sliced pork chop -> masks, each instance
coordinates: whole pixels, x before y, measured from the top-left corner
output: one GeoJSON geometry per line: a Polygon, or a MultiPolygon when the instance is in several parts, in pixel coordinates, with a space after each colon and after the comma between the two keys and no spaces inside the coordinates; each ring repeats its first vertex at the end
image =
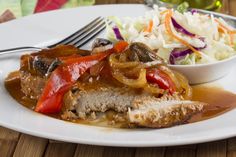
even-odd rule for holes
{"type": "MultiPolygon", "coordinates": [[[[76,89],[72,88],[64,97],[64,113],[62,117],[64,119],[80,118],[85,119],[89,116],[93,118],[96,112],[104,112],[112,110],[122,114],[127,123],[136,125],[137,126],[153,127],[158,128],[163,127],[167,127],[183,123],[195,114],[202,111],[205,105],[204,103],[184,100],[177,96],[163,96],[161,99],[139,90],[127,87],[123,85],[116,85],[114,80],[112,84],[103,83],[98,80],[94,80],[94,82],[87,82],[83,83],[79,81],[76,85],[76,89]]],[[[66,46],[60,46],[50,50],[44,50],[38,53],[21,56],[21,64],[20,75],[22,91],[29,97],[33,99],[38,99],[40,96],[50,73],[61,63],[59,58],[74,55],[81,55],[89,52],[80,50],[80,51],[75,48],[66,46]]],[[[108,76],[106,79],[114,79],[108,76]]]]}
{"type": "Polygon", "coordinates": [[[20,71],[21,88],[21,91],[27,96],[32,99],[39,99],[40,96],[44,87],[46,82],[46,78],[40,76],[34,75],[31,74],[31,73],[23,71],[20,71]]]}
{"type": "Polygon", "coordinates": [[[129,107],[132,107],[132,103],[136,97],[141,97],[147,95],[146,93],[140,93],[137,91],[127,87],[118,87],[112,86],[102,83],[98,81],[92,84],[88,83],[79,83],[76,85],[77,87],[76,91],[71,91],[67,93],[64,99],[64,103],[67,109],[74,110],[76,110],[78,117],[84,119],[86,118],[86,115],[88,115],[94,112],[105,112],[109,110],[113,110],[121,113],[125,113],[127,112],[129,107]]]}
{"type": "Polygon", "coordinates": [[[157,128],[169,127],[174,125],[181,124],[185,122],[197,113],[201,112],[207,104],[205,103],[194,101],[185,100],[181,100],[178,96],[164,96],[163,98],[159,99],[160,98],[147,97],[136,100],[133,103],[133,107],[129,109],[128,113],[127,115],[130,122],[135,124],[139,126],[157,128]]]}
{"type": "Polygon", "coordinates": [[[204,103],[194,101],[184,100],[179,96],[175,95],[174,96],[166,95],[161,98],[157,98],[148,94],[145,92],[136,91],[132,89],[125,87],[114,87],[106,85],[100,84],[97,81],[96,88],[90,88],[88,84],[81,84],[77,86],[78,88],[76,92],[70,91],[65,98],[64,102],[68,109],[65,113],[67,118],[73,118],[75,117],[85,119],[93,114],[97,112],[105,112],[109,110],[113,110],[123,114],[127,120],[130,124],[138,126],[158,128],[167,127],[173,126],[173,125],[185,123],[187,120],[197,113],[201,112],[206,104],[204,103]],[[72,112],[69,111],[76,111],[72,112]]]}

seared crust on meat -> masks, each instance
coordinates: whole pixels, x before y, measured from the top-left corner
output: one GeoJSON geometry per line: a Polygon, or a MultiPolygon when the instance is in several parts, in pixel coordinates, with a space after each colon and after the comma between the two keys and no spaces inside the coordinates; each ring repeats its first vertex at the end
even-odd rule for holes
{"type": "Polygon", "coordinates": [[[29,72],[21,71],[20,72],[20,77],[21,85],[21,89],[24,94],[32,99],[38,99],[41,94],[43,89],[45,85],[46,79],[42,77],[35,75],[30,74],[29,72]]]}
{"type": "Polygon", "coordinates": [[[64,113],[65,117],[68,118],[78,116],[78,118],[86,119],[91,113],[98,112],[105,112],[109,110],[113,110],[122,113],[127,120],[127,123],[137,126],[146,127],[158,128],[169,127],[175,125],[184,123],[190,118],[197,113],[201,112],[206,104],[199,102],[187,100],[183,100],[183,98],[177,95],[166,95],[159,98],[154,97],[142,92],[137,94],[134,90],[126,87],[118,87],[106,86],[102,84],[97,84],[97,88],[90,88],[88,84],[78,84],[77,86],[79,89],[75,92],[70,91],[64,98],[64,102],[67,109],[64,113]],[[73,111],[73,113],[69,111],[73,111]]]}
{"type": "Polygon", "coordinates": [[[129,108],[128,114],[128,118],[130,122],[135,124],[139,126],[155,128],[159,128],[168,127],[179,124],[183,124],[184,123],[190,118],[197,113],[201,112],[206,104],[201,102],[194,101],[182,100],[176,96],[166,96],[160,99],[151,97],[149,97],[141,98],[136,100],[133,104],[134,108],[129,108]]]}
{"type": "Polygon", "coordinates": [[[75,92],[70,91],[64,98],[64,105],[67,109],[72,110],[76,110],[77,113],[79,117],[85,119],[87,114],[89,114],[93,112],[105,112],[108,110],[113,110],[119,112],[125,113],[127,112],[129,107],[132,107],[132,103],[136,97],[139,97],[144,95],[136,93],[134,90],[126,87],[115,87],[102,84],[96,83],[96,88],[90,88],[90,86],[95,86],[88,84],[77,84],[78,90],[75,92]]]}

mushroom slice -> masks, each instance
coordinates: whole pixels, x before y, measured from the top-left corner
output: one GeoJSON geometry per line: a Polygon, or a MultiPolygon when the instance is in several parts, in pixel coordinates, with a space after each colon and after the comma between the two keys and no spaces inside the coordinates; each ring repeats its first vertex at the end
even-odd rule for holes
{"type": "Polygon", "coordinates": [[[112,48],[113,47],[113,43],[110,41],[106,39],[98,38],[96,38],[93,43],[92,46],[92,53],[96,53],[103,52],[107,50],[112,48]]]}
{"type": "Polygon", "coordinates": [[[139,42],[135,42],[131,44],[129,48],[130,48],[129,57],[130,60],[135,60],[139,59],[138,60],[145,63],[148,62],[159,60],[163,62],[164,64],[164,60],[157,56],[156,53],[147,46],[144,44],[139,42]]]}

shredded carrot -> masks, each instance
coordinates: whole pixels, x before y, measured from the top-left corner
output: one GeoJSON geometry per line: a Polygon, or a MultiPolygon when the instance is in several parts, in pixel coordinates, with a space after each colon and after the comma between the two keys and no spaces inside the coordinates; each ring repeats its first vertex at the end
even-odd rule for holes
{"type": "Polygon", "coordinates": [[[185,41],[177,36],[172,32],[170,24],[171,22],[172,11],[170,9],[167,15],[166,13],[165,21],[165,25],[167,33],[180,42],[184,45],[188,47],[195,53],[198,55],[201,55],[199,51],[195,49],[195,48],[185,41]]]}
{"type": "Polygon", "coordinates": [[[148,28],[147,26],[144,30],[144,32],[150,32],[148,33],[152,32],[153,26],[153,20],[150,20],[149,23],[148,28]]]}
{"type": "Polygon", "coordinates": [[[164,15],[164,14],[169,12],[169,9],[168,9],[166,10],[165,10],[161,12],[160,11],[160,15],[164,15]]]}
{"type": "Polygon", "coordinates": [[[232,34],[236,34],[236,30],[232,30],[228,28],[217,19],[214,20],[218,23],[219,27],[223,28],[228,31],[228,32],[232,34]]]}
{"type": "Polygon", "coordinates": [[[218,27],[218,31],[222,33],[227,33],[227,29],[226,31],[223,27],[219,26],[218,27]]]}
{"type": "Polygon", "coordinates": [[[228,28],[224,25],[217,19],[214,20],[218,23],[218,28],[221,33],[223,30],[224,33],[228,33],[230,37],[229,45],[230,44],[232,46],[234,46],[234,35],[236,34],[236,30],[232,30],[228,28]]]}

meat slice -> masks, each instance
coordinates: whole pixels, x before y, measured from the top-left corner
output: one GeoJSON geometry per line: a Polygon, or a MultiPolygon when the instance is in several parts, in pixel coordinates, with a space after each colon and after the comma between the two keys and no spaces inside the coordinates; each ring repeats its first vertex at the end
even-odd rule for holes
{"type": "Polygon", "coordinates": [[[66,108],[68,108],[72,110],[76,110],[77,113],[79,118],[81,118],[85,119],[87,114],[89,114],[93,112],[105,112],[109,110],[113,110],[115,111],[124,113],[127,112],[129,107],[132,107],[132,103],[136,97],[141,97],[145,95],[145,93],[139,93],[138,91],[131,89],[127,87],[117,87],[111,86],[101,83],[98,81],[93,84],[85,83],[77,84],[77,91],[73,93],[72,91],[66,94],[64,101],[65,103],[66,108]]]}
{"type": "Polygon", "coordinates": [[[102,84],[100,85],[98,81],[96,85],[97,88],[91,88],[91,84],[81,84],[77,85],[78,89],[74,92],[70,91],[65,98],[65,105],[68,110],[66,110],[67,118],[73,117],[85,119],[89,116],[95,112],[105,112],[109,110],[113,110],[118,112],[123,113],[124,118],[127,119],[128,123],[137,126],[158,128],[167,127],[186,122],[187,120],[197,113],[201,112],[206,104],[204,103],[194,101],[184,100],[178,95],[170,96],[171,95],[166,95],[161,98],[157,98],[148,94],[144,92],[137,91],[127,87],[114,87],[102,84]],[[73,113],[68,111],[74,111],[73,113]]]}
{"type": "Polygon", "coordinates": [[[181,124],[185,122],[190,118],[197,113],[201,112],[203,109],[207,104],[201,102],[185,100],[180,99],[178,96],[166,96],[160,99],[158,98],[148,97],[139,99],[133,102],[133,108],[129,108],[128,114],[128,118],[130,122],[135,124],[139,126],[158,128],[169,127],[174,125],[181,124]]]}
{"type": "Polygon", "coordinates": [[[25,95],[32,99],[38,99],[41,94],[46,82],[46,78],[40,76],[34,75],[31,74],[31,73],[24,71],[20,71],[21,90],[25,95]]]}

